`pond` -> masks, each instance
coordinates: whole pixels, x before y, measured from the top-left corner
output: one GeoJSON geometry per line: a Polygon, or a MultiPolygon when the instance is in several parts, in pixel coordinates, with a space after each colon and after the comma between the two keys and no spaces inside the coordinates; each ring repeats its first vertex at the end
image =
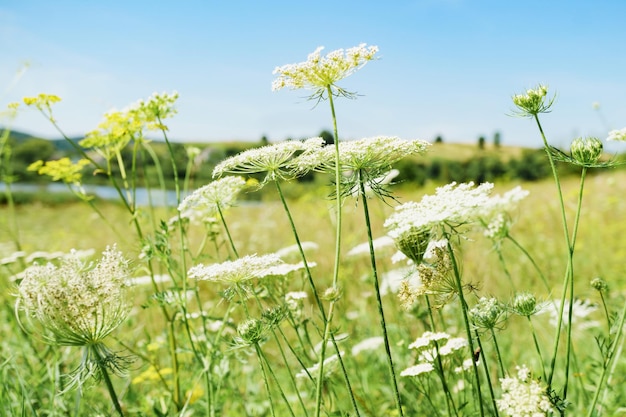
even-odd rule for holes
{"type": "MultiPolygon", "coordinates": [[[[176,206],[176,193],[172,190],[168,190],[164,193],[161,189],[148,189],[140,187],[136,189],[136,202],[138,206],[145,206],[151,204],[154,206],[176,206]]],[[[53,182],[43,184],[25,183],[14,183],[10,185],[13,192],[32,193],[50,193],[69,192],[67,185],[63,183],[53,182]]],[[[106,200],[119,200],[120,197],[114,187],[105,185],[83,185],[84,188],[88,195],[93,195],[106,200]]],[[[6,188],[6,184],[0,181],[0,192],[4,192],[6,188]]]]}

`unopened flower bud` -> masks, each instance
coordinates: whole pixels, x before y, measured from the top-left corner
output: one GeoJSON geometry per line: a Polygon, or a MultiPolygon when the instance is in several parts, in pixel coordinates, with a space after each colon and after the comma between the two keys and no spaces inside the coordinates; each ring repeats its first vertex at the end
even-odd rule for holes
{"type": "Polygon", "coordinates": [[[592,137],[586,138],[577,138],[572,142],[570,150],[571,150],[571,157],[581,164],[593,164],[597,162],[602,154],[603,150],[602,142],[599,139],[592,137]]]}
{"type": "Polygon", "coordinates": [[[396,240],[396,245],[401,252],[418,265],[422,262],[430,240],[431,234],[430,230],[412,230],[407,233],[405,233],[396,240]]]}
{"type": "Polygon", "coordinates": [[[512,308],[515,313],[524,316],[529,317],[537,312],[537,302],[536,297],[532,294],[527,292],[523,292],[516,295],[512,303],[512,308]]]}
{"type": "Polygon", "coordinates": [[[598,277],[595,278],[591,280],[591,287],[600,292],[604,292],[608,291],[608,284],[602,278],[598,277]]]}

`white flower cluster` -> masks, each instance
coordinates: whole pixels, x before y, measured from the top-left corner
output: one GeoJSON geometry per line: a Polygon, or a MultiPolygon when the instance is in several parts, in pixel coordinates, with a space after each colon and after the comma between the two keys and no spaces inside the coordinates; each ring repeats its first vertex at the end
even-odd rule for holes
{"type": "Polygon", "coordinates": [[[433,332],[427,331],[407,347],[410,349],[414,349],[418,351],[418,364],[408,368],[401,372],[400,376],[416,376],[434,370],[435,362],[438,356],[443,357],[449,357],[458,351],[465,350],[468,345],[467,339],[460,337],[450,337],[450,335],[444,332],[433,332]]]}
{"type": "Polygon", "coordinates": [[[325,89],[355,72],[369,61],[373,59],[378,50],[377,46],[368,46],[364,43],[346,50],[340,49],[331,52],[322,58],[320,54],[324,47],[319,47],[309,55],[306,62],[284,65],[276,68],[273,72],[277,77],[272,84],[272,92],[285,88],[296,89],[311,89],[316,90],[325,89]]]}
{"type": "Polygon", "coordinates": [[[613,130],[609,132],[607,140],[612,141],[619,141],[626,142],[626,127],[618,130],[613,130]]]}
{"type": "Polygon", "coordinates": [[[22,280],[19,286],[18,307],[26,313],[28,317],[36,320],[43,328],[52,334],[43,333],[43,337],[48,341],[56,344],[81,346],[86,344],[99,342],[114,330],[127,316],[130,306],[127,302],[126,290],[129,274],[129,263],[116,248],[107,248],[98,264],[85,264],[77,255],[63,258],[58,266],[52,264],[31,266],[21,274],[22,280]]]}
{"type": "Polygon", "coordinates": [[[497,401],[498,410],[507,416],[516,417],[542,417],[553,414],[554,410],[546,393],[546,388],[536,380],[531,379],[531,373],[525,365],[517,368],[517,377],[508,377],[500,379],[502,391],[502,398],[497,401]]]}
{"type": "Polygon", "coordinates": [[[271,274],[274,268],[283,264],[283,261],[277,255],[273,254],[259,256],[255,255],[248,255],[233,261],[227,261],[206,266],[202,264],[197,265],[189,269],[188,274],[189,278],[231,284],[235,284],[257,278],[262,278],[271,274]]]}
{"type": "Polygon", "coordinates": [[[267,173],[265,181],[270,180],[289,179],[297,175],[294,166],[294,160],[295,156],[301,153],[306,154],[322,147],[325,141],[319,136],[302,141],[286,141],[244,151],[232,157],[226,159],[217,165],[213,172],[213,177],[220,177],[227,173],[236,174],[267,173]]]}
{"type": "Polygon", "coordinates": [[[182,201],[178,208],[182,218],[186,218],[193,222],[212,222],[219,213],[235,204],[238,193],[244,188],[246,183],[244,179],[240,177],[228,176],[212,182],[196,190],[182,201]]]}
{"type": "Polygon", "coordinates": [[[490,204],[489,195],[494,187],[492,183],[484,183],[476,187],[473,182],[460,184],[453,183],[437,188],[435,195],[425,195],[420,202],[410,202],[397,206],[394,213],[385,221],[384,226],[389,230],[388,234],[396,241],[406,235],[412,235],[416,231],[429,230],[436,226],[443,224],[461,225],[475,221],[480,214],[482,208],[490,204]]]}

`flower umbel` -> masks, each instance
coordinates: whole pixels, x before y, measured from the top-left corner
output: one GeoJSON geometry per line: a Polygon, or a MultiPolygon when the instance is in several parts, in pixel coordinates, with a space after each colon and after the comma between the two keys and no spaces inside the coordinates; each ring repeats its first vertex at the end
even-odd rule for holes
{"type": "Polygon", "coordinates": [[[496,401],[498,409],[504,415],[514,417],[531,417],[551,415],[554,410],[547,394],[546,387],[539,382],[531,378],[531,373],[525,365],[521,367],[517,367],[517,377],[508,377],[500,379],[502,391],[502,398],[496,401]]]}
{"type": "Polygon", "coordinates": [[[614,130],[610,131],[608,135],[607,140],[612,141],[619,141],[626,142],[626,127],[618,130],[614,130]]]}
{"type": "Polygon", "coordinates": [[[378,46],[368,46],[364,43],[346,50],[340,49],[330,52],[324,58],[320,54],[324,47],[318,47],[313,53],[309,54],[307,61],[295,64],[289,64],[278,67],[272,72],[278,77],[272,82],[272,92],[284,88],[313,90],[312,99],[324,99],[329,88],[332,95],[350,97],[355,95],[337,86],[336,83],[354,73],[372,59],[378,51],[378,46]]]}
{"type": "Polygon", "coordinates": [[[546,99],[548,90],[547,86],[540,84],[534,89],[528,89],[525,94],[517,94],[512,97],[513,102],[519,110],[513,114],[523,117],[534,117],[541,113],[548,113],[555,99],[555,96],[548,100],[546,99]]]}
{"type": "Polygon", "coordinates": [[[235,285],[252,279],[264,277],[273,273],[273,268],[284,263],[277,255],[273,254],[260,256],[254,255],[245,256],[234,261],[228,261],[218,264],[209,265],[207,266],[200,264],[193,267],[188,271],[189,278],[231,284],[235,285]]]}
{"type": "Polygon", "coordinates": [[[210,222],[219,215],[219,212],[233,206],[236,202],[236,198],[239,192],[245,187],[246,183],[244,179],[240,177],[228,176],[212,182],[196,190],[190,195],[185,198],[178,207],[181,217],[189,219],[193,222],[210,222]]]}
{"type": "Polygon", "coordinates": [[[90,163],[87,159],[81,159],[74,163],[67,157],[65,157],[58,160],[53,160],[45,162],[40,160],[33,163],[26,169],[29,171],[37,171],[38,174],[50,176],[53,181],[63,181],[64,183],[77,185],[81,183],[82,175],[81,170],[90,163]]]}
{"type": "Polygon", "coordinates": [[[99,262],[86,264],[75,255],[62,259],[59,267],[52,264],[31,266],[23,272],[18,294],[17,307],[25,312],[26,316],[39,324],[44,330],[41,335],[48,343],[71,346],[82,346],[99,343],[124,321],[130,309],[126,294],[126,283],[130,274],[129,263],[116,248],[107,248],[99,262]]]}

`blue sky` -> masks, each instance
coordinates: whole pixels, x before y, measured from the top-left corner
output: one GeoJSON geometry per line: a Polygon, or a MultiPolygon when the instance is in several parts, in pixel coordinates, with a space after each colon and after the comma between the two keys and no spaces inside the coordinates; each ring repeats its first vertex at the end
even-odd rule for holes
{"type": "MultiPolygon", "coordinates": [[[[183,141],[259,140],[264,134],[272,141],[313,136],[332,126],[326,102],[314,107],[302,91],[270,91],[275,66],[303,61],[317,46],[325,46],[325,52],[366,43],[380,47],[379,60],[370,63],[339,85],[361,94],[356,100],[339,100],[336,104],[340,136],[346,139],[385,135],[432,140],[439,134],[448,142],[476,142],[480,135],[490,140],[498,130],[504,144],[539,146],[541,141],[531,121],[506,116],[512,110],[511,95],[542,82],[558,95],[553,111],[542,119],[550,142],[564,147],[576,136],[594,135],[604,139],[609,129],[626,127],[626,2],[622,0],[604,1],[477,1],[463,0],[331,1],[152,1],[51,1],[1,0],[0,5],[0,106],[43,91],[63,97],[55,110],[60,126],[70,135],[80,135],[96,127],[103,113],[113,108],[121,108],[156,91],[179,91],[178,115],[170,122],[171,138],[183,141]],[[30,66],[15,83],[15,76],[25,62],[30,66]],[[600,102],[600,111],[592,109],[593,102],[600,102]]],[[[47,137],[59,136],[39,114],[25,110],[13,123],[12,128],[47,137]]]]}

